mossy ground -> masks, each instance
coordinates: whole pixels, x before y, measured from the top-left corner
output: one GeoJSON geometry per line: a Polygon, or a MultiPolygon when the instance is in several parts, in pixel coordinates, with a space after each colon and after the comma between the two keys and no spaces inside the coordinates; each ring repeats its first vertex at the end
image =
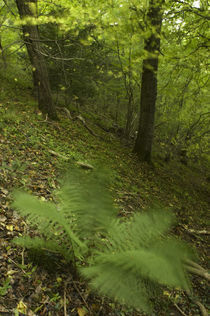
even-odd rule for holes
{"type": "MultiPolygon", "coordinates": [[[[98,127],[91,115],[85,115],[88,125],[99,137],[92,135],[79,120],[68,120],[63,112],[59,112],[60,122],[51,122],[44,119],[39,112],[35,111],[35,103],[29,92],[25,91],[21,98],[13,96],[9,99],[8,94],[0,101],[0,244],[1,251],[0,258],[0,315],[13,315],[16,308],[28,315],[66,315],[103,315],[144,315],[136,312],[132,312],[106,300],[102,300],[91,293],[86,284],[81,280],[73,281],[70,269],[62,259],[55,257],[50,254],[32,254],[14,246],[10,241],[16,236],[30,230],[26,223],[11,208],[12,194],[13,188],[21,188],[48,200],[53,199],[53,192],[58,185],[58,179],[78,161],[90,164],[94,167],[108,167],[113,180],[111,190],[121,216],[128,216],[134,212],[156,205],[166,209],[166,212],[175,212],[177,220],[173,233],[190,243],[198,252],[200,265],[206,266],[207,250],[207,235],[202,235],[195,233],[200,230],[207,230],[206,216],[209,204],[208,197],[209,187],[206,171],[200,167],[186,166],[173,162],[167,164],[154,157],[153,167],[139,162],[137,158],[132,152],[132,145],[110,133],[106,133],[98,127]],[[53,155],[51,150],[69,159],[66,160],[57,155],[53,155]],[[11,279],[7,285],[7,278],[11,279]]],[[[163,289],[163,295],[157,303],[155,315],[181,315],[174,306],[175,302],[188,315],[200,315],[197,307],[189,302],[187,295],[180,291],[172,291],[163,289]]],[[[205,306],[207,302],[207,286],[205,281],[195,276],[193,282],[194,292],[205,306]]]]}

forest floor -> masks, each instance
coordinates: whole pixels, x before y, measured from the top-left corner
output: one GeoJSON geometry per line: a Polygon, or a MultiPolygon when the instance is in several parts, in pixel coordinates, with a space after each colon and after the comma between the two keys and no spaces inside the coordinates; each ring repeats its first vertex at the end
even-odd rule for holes
{"type": "MultiPolygon", "coordinates": [[[[155,204],[174,212],[178,219],[173,231],[178,237],[183,239],[198,251],[198,263],[206,269],[207,263],[207,255],[208,237],[206,216],[209,205],[209,186],[205,170],[171,162],[167,164],[160,160],[155,160],[153,167],[139,162],[132,153],[131,146],[114,135],[106,132],[99,128],[90,116],[85,116],[87,124],[95,134],[94,136],[79,119],[71,120],[63,112],[59,112],[60,122],[45,121],[39,113],[35,112],[30,99],[26,96],[25,101],[14,100],[6,102],[2,100],[0,104],[0,315],[77,315],[81,316],[90,315],[122,315],[145,315],[145,314],[130,310],[106,299],[102,300],[90,291],[86,283],[73,280],[69,267],[64,260],[53,259],[49,256],[37,256],[10,243],[13,238],[30,230],[24,220],[11,208],[12,192],[15,188],[20,188],[32,193],[49,201],[58,185],[58,180],[66,169],[70,170],[77,162],[89,163],[94,167],[106,166],[114,173],[113,194],[122,216],[128,216],[134,212],[151,206],[155,204]]],[[[201,315],[198,306],[188,296],[185,292],[178,290],[165,289],[156,304],[154,315],[201,315]]],[[[192,276],[194,294],[207,309],[207,281],[199,276],[192,276]]]]}

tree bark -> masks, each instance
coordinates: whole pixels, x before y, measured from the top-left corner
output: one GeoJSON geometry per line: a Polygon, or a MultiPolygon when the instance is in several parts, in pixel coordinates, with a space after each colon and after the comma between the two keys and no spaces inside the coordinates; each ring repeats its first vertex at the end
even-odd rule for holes
{"type": "Polygon", "coordinates": [[[4,51],[2,46],[1,35],[0,36],[0,51],[3,63],[5,71],[7,67],[6,57],[5,59],[4,51]]]}
{"type": "MultiPolygon", "coordinates": [[[[32,24],[30,20],[22,26],[23,31],[24,39],[29,57],[30,61],[32,65],[33,73],[33,78],[34,88],[37,93],[38,102],[38,106],[41,112],[46,115],[51,119],[56,120],[58,119],[56,112],[55,106],[53,103],[47,68],[46,63],[44,57],[41,53],[40,39],[38,27],[37,25],[32,24]]],[[[16,0],[17,7],[21,18],[22,19],[29,17],[34,18],[36,17],[37,0],[16,0]]]]}
{"type": "Polygon", "coordinates": [[[140,160],[148,162],[151,162],[151,156],[153,139],[154,131],[155,111],[155,107],[157,95],[157,78],[158,62],[158,58],[160,47],[160,36],[162,21],[162,10],[165,0],[150,0],[147,16],[147,23],[146,30],[149,35],[145,40],[144,49],[145,49],[146,57],[143,62],[142,79],[141,89],[140,110],[139,126],[138,131],[137,137],[134,148],[134,152],[136,152],[140,160]]]}

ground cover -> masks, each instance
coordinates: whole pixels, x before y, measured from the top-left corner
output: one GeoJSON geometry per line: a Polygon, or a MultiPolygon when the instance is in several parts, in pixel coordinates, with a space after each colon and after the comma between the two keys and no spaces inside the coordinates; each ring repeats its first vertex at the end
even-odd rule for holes
{"type": "MultiPolygon", "coordinates": [[[[106,132],[99,128],[92,117],[88,115],[86,120],[89,130],[77,119],[69,119],[64,112],[60,111],[60,122],[53,122],[46,120],[38,113],[34,111],[33,100],[28,96],[25,100],[1,101],[0,108],[0,253],[0,315],[15,315],[15,308],[20,314],[31,315],[142,315],[142,313],[132,312],[106,299],[102,300],[90,291],[87,285],[81,280],[73,280],[69,267],[63,259],[49,253],[32,253],[17,247],[10,242],[13,238],[28,231],[33,234],[25,221],[11,208],[13,188],[20,188],[32,193],[45,200],[53,200],[53,193],[59,184],[58,180],[65,172],[79,162],[97,167],[108,167],[111,171],[113,181],[110,189],[118,207],[120,216],[128,216],[134,212],[143,210],[153,205],[157,205],[176,214],[177,220],[173,233],[190,243],[198,252],[198,262],[205,268],[207,264],[207,256],[208,234],[206,220],[206,215],[209,204],[208,197],[209,187],[206,170],[198,169],[173,162],[166,164],[159,159],[154,159],[154,166],[148,166],[139,162],[131,151],[131,146],[114,135],[106,132]]],[[[186,294],[178,290],[163,289],[162,295],[156,305],[155,315],[187,315],[199,315],[198,306],[192,302],[186,294]]],[[[193,275],[193,284],[194,292],[206,307],[207,301],[207,283],[204,279],[193,275]]]]}

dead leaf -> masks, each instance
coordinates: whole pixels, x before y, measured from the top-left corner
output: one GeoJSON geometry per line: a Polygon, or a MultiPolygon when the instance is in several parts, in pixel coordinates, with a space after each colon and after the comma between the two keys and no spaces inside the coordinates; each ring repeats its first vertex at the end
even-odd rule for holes
{"type": "Polygon", "coordinates": [[[81,316],[85,316],[87,313],[86,309],[80,308],[81,307],[77,308],[78,315],[81,316]]]}
{"type": "Polygon", "coordinates": [[[18,303],[17,308],[18,312],[22,313],[26,315],[27,313],[27,306],[22,300],[18,303]]]}
{"type": "Polygon", "coordinates": [[[1,192],[5,195],[8,195],[9,191],[8,190],[3,188],[3,187],[0,188],[1,192]]]}
{"type": "Polygon", "coordinates": [[[12,232],[14,228],[13,229],[13,225],[8,225],[6,226],[7,230],[8,230],[12,232]]]}
{"type": "Polygon", "coordinates": [[[7,218],[3,215],[0,215],[0,222],[5,222],[7,218]]]}

